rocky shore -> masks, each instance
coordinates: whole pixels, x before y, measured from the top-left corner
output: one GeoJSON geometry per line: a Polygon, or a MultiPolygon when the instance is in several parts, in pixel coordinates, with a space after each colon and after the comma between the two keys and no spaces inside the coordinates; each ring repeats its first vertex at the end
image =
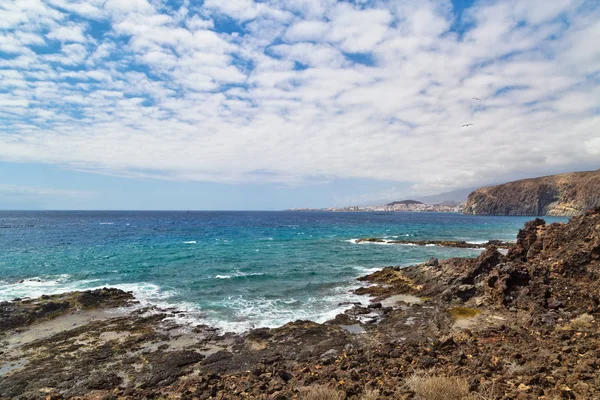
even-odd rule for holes
{"type": "Polygon", "coordinates": [[[300,320],[275,329],[256,329],[243,334],[224,334],[206,326],[187,327],[178,322],[179,311],[138,307],[132,295],[113,288],[0,303],[0,398],[5,399],[210,399],[440,399],[600,399],[600,334],[597,315],[600,305],[600,209],[571,219],[568,224],[547,224],[539,218],[526,224],[505,256],[491,243],[477,259],[434,260],[407,268],[389,267],[360,279],[366,284],[359,292],[373,296],[369,304],[353,304],[351,309],[324,324],[300,320]]]}

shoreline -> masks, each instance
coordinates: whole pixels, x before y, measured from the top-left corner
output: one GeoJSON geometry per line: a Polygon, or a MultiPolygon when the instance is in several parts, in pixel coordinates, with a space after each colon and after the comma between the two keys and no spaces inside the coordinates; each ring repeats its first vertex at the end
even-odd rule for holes
{"type": "MultiPolygon", "coordinates": [[[[15,279],[11,282],[4,282],[9,285],[33,284],[32,289],[41,294],[37,296],[14,297],[3,301],[11,301],[15,298],[26,299],[33,299],[42,296],[42,292],[49,292],[43,289],[50,289],[50,295],[60,295],[73,292],[92,291],[108,287],[133,293],[139,303],[138,307],[143,308],[169,311],[177,309],[179,317],[190,315],[185,321],[178,321],[183,325],[210,325],[225,333],[242,334],[252,329],[257,329],[256,325],[238,329],[228,328],[236,323],[232,321],[213,321],[202,318],[203,310],[186,307],[180,303],[171,303],[150,298],[132,287],[137,285],[144,288],[144,290],[150,289],[154,296],[160,291],[160,287],[154,283],[143,282],[135,283],[126,283],[111,285],[100,285],[85,287],[79,287],[79,281],[73,281],[73,288],[62,289],[61,284],[69,275],[62,274],[53,279],[43,279],[38,276],[24,279],[15,279]]],[[[480,243],[451,240],[440,241],[436,240],[424,241],[398,240],[390,240],[375,238],[343,240],[358,244],[372,244],[385,243],[402,245],[406,244],[424,247],[432,246],[473,250],[482,250],[491,245],[496,245],[502,253],[515,243],[498,240],[488,240],[480,243]]],[[[364,285],[360,279],[366,273],[370,273],[382,269],[382,267],[373,267],[357,273],[350,281],[344,283],[345,291],[340,296],[338,304],[360,302],[368,304],[369,300],[368,295],[356,293],[362,289],[356,285],[364,285]],[[348,295],[356,295],[360,298],[352,299],[347,299],[348,295]]],[[[347,309],[338,309],[336,314],[328,312],[318,316],[313,316],[307,319],[319,323],[323,323],[333,318],[339,313],[344,313],[347,309]]],[[[271,324],[259,326],[258,328],[270,327],[275,328],[284,324],[271,324]]],[[[293,323],[299,317],[288,321],[293,323]]]]}
{"type": "Polygon", "coordinates": [[[106,398],[110,396],[133,399],[155,396],[166,398],[279,399],[308,398],[316,388],[350,399],[386,398],[411,399],[419,394],[415,381],[441,377],[463,388],[462,398],[486,394],[484,398],[588,398],[600,394],[600,383],[595,377],[593,366],[600,362],[596,351],[600,337],[596,315],[600,304],[595,283],[600,277],[600,210],[562,224],[545,225],[539,218],[526,224],[506,256],[490,245],[477,259],[457,258],[404,267],[387,267],[358,279],[369,286],[359,288],[360,294],[372,296],[369,304],[347,304],[352,307],[323,324],[300,320],[275,328],[259,328],[240,334],[222,333],[206,325],[186,330],[172,318],[181,311],[145,308],[111,316],[110,311],[134,303],[133,295],[112,288],[50,296],[18,302],[0,302],[0,398],[106,398]]]}

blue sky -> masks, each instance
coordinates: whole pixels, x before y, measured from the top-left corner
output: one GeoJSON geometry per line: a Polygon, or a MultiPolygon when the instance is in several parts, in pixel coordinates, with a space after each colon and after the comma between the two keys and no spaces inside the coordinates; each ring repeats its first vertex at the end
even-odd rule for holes
{"type": "Polygon", "coordinates": [[[479,1],[464,0],[352,1],[316,0],[208,0],[202,1],[118,0],[23,0],[0,3],[0,208],[89,209],[273,209],[368,204],[539,175],[600,168],[600,9],[598,1],[573,0],[479,1]]]}

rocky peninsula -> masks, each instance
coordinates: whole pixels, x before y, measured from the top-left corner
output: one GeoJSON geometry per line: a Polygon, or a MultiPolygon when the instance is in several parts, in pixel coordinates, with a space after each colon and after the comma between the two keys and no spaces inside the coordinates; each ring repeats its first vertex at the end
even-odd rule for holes
{"type": "Polygon", "coordinates": [[[470,194],[462,210],[466,214],[493,215],[569,216],[580,215],[593,208],[600,206],[600,170],[585,172],[577,172],[516,181],[500,185],[481,188],[470,194]]]}
{"type": "Polygon", "coordinates": [[[207,326],[185,326],[177,320],[181,311],[138,306],[132,295],[113,288],[0,303],[0,398],[5,399],[305,399],[309,400],[346,399],[591,399],[600,397],[600,381],[598,377],[600,336],[598,313],[600,306],[600,208],[574,218],[567,224],[547,224],[540,218],[527,223],[505,256],[491,243],[477,259],[434,260],[407,268],[387,267],[361,279],[360,293],[372,296],[365,304],[351,304],[349,310],[324,324],[301,320],[273,329],[257,329],[241,334],[223,333],[207,326]]]}

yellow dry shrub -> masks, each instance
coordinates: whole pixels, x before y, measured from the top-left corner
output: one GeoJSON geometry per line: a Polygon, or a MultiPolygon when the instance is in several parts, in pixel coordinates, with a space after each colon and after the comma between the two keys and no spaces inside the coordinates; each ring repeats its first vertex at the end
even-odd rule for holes
{"type": "Polygon", "coordinates": [[[326,385],[314,385],[301,389],[300,400],[342,400],[346,397],[345,393],[338,390],[330,386],[326,385]]]}
{"type": "Polygon", "coordinates": [[[405,383],[409,390],[414,391],[417,400],[460,400],[471,399],[469,391],[469,386],[466,380],[462,378],[431,375],[416,373],[405,379],[405,383]]]}

